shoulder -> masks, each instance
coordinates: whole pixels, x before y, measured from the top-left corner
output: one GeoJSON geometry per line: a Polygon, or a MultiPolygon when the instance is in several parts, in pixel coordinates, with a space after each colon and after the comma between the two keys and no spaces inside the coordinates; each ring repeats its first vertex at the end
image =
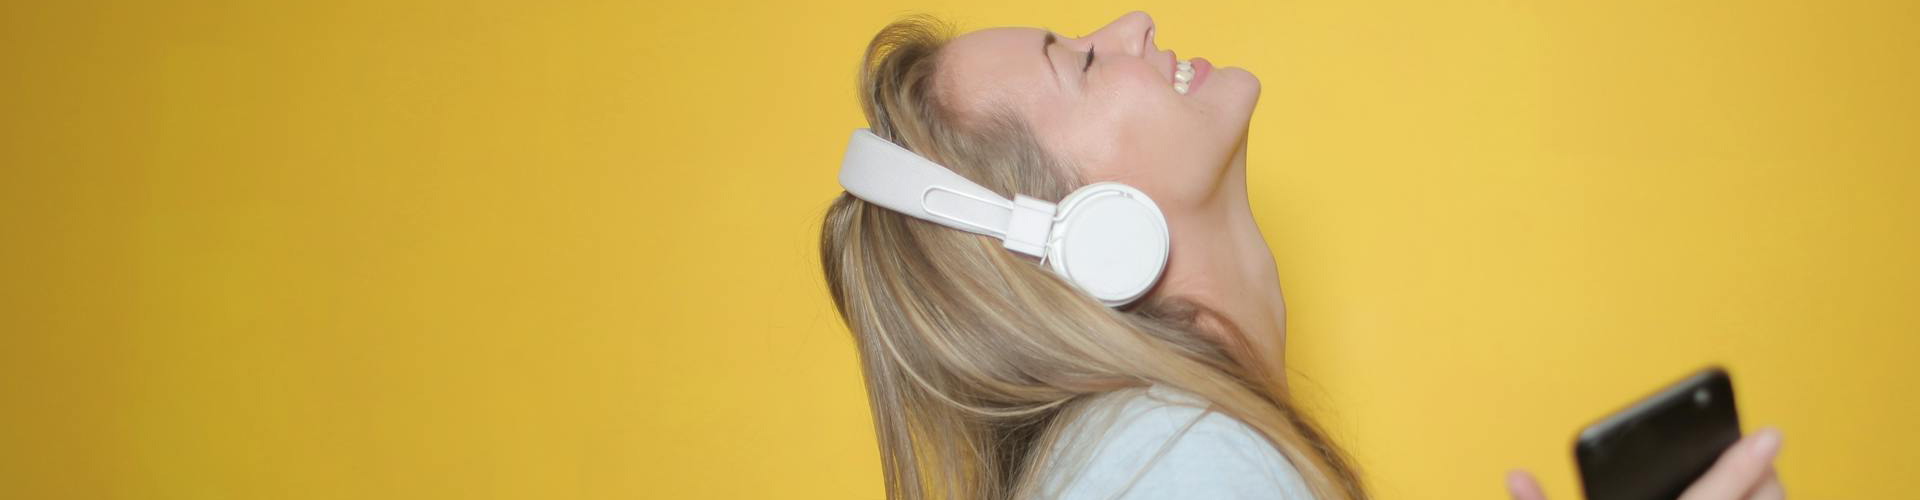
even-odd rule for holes
{"type": "Polygon", "coordinates": [[[1117,395],[1076,419],[1062,439],[1063,470],[1050,471],[1048,483],[1059,498],[1088,499],[1222,498],[1235,499],[1311,499],[1304,483],[1289,462],[1254,429],[1235,418],[1208,409],[1207,403],[1193,395],[1161,385],[1117,395]]]}

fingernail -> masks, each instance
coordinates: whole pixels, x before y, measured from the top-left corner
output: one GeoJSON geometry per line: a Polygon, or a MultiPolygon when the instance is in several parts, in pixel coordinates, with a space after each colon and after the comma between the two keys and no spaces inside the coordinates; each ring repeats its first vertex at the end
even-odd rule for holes
{"type": "Polygon", "coordinates": [[[1774,428],[1769,427],[1758,431],[1753,438],[1753,442],[1750,449],[1754,455],[1771,456],[1778,452],[1781,445],[1782,436],[1779,430],[1774,428]]]}

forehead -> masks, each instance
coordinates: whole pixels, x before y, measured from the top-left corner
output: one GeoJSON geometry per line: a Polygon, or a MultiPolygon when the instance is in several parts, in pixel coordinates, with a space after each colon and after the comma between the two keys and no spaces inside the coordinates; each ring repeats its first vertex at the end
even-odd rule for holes
{"type": "Polygon", "coordinates": [[[1058,90],[1043,49],[1043,41],[1048,31],[1032,28],[993,28],[971,32],[955,38],[946,46],[941,69],[951,104],[964,114],[980,112],[997,105],[1006,105],[1021,113],[1030,113],[1042,98],[1058,90]]]}

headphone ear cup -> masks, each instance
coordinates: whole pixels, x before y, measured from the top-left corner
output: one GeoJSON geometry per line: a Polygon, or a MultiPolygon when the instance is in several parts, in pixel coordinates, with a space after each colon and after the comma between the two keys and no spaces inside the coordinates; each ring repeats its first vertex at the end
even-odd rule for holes
{"type": "Polygon", "coordinates": [[[1164,215],[1144,192],[1121,183],[1103,182],[1088,185],[1073,192],[1059,203],[1057,220],[1048,239],[1047,256],[1051,267],[1082,290],[1111,307],[1123,306],[1144,296],[1164,273],[1170,249],[1170,236],[1164,215]]]}

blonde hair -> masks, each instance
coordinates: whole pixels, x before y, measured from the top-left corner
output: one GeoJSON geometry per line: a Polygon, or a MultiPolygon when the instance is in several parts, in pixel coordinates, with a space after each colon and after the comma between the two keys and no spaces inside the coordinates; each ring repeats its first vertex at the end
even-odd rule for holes
{"type": "MultiPolygon", "coordinates": [[[[831,295],[854,337],[862,363],[889,499],[1044,497],[1041,472],[1067,466],[1070,453],[1049,451],[1065,437],[1067,424],[1134,388],[1160,384],[1192,393],[1261,434],[1294,465],[1317,498],[1331,500],[1366,498],[1356,473],[1338,449],[1287,400],[1283,374],[1267,373],[1260,357],[1226,318],[1179,298],[1154,296],[1126,310],[1109,309],[1035,262],[1008,252],[995,240],[911,218],[842,193],[826,213],[821,236],[821,258],[831,295]]],[[[1070,167],[1045,151],[1023,121],[1002,109],[964,118],[943,104],[937,71],[942,50],[954,30],[930,16],[910,16],[886,26],[869,43],[860,71],[861,104],[872,131],[1006,197],[1016,193],[1057,200],[1084,183],[1070,167]]]]}

